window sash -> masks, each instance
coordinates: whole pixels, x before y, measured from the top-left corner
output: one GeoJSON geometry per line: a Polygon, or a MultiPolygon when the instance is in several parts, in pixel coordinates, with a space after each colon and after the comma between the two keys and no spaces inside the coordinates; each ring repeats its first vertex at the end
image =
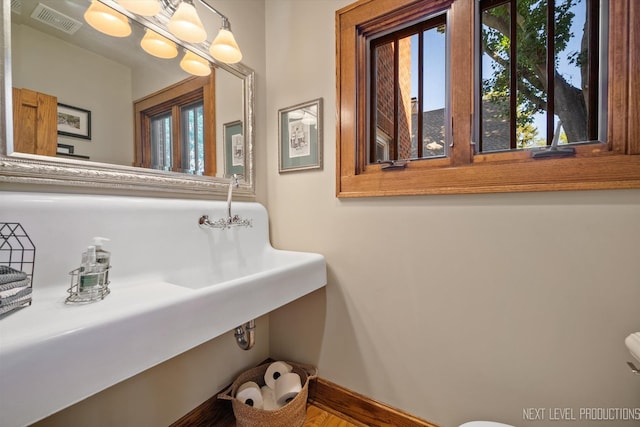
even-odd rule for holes
{"type": "Polygon", "coordinates": [[[439,1],[387,0],[361,0],[336,12],[338,113],[337,118],[337,167],[336,196],[341,197],[360,197],[394,195],[441,194],[633,188],[640,188],[640,157],[629,154],[640,154],[640,107],[635,100],[640,99],[640,38],[636,35],[640,24],[640,9],[634,0],[609,0],[609,23],[607,95],[607,142],[576,147],[576,156],[572,158],[533,160],[528,151],[473,155],[474,60],[474,0],[439,1]],[[409,163],[408,168],[382,173],[380,165],[367,164],[366,151],[366,76],[358,66],[366,63],[366,37],[431,13],[440,12],[449,7],[451,79],[450,106],[451,155],[447,158],[409,163]]]}
{"type": "MultiPolygon", "coordinates": [[[[379,49],[388,44],[393,52],[393,60],[392,101],[393,109],[392,116],[394,120],[392,132],[385,131],[385,135],[393,134],[390,139],[391,143],[388,147],[389,157],[394,160],[409,159],[426,159],[434,156],[424,158],[424,107],[425,99],[424,94],[425,78],[424,71],[425,61],[424,54],[425,50],[424,33],[431,30],[447,25],[446,14],[442,13],[411,26],[371,40],[368,51],[369,69],[368,78],[371,97],[370,108],[368,112],[369,122],[369,163],[376,163],[380,160],[377,154],[377,148],[379,144],[378,132],[380,132],[379,89],[380,62],[378,59],[379,49]],[[398,125],[401,112],[406,110],[401,110],[400,106],[406,99],[407,93],[402,98],[402,79],[400,75],[402,42],[415,36],[417,40],[417,65],[416,130],[415,139],[410,138],[411,129],[408,136],[412,147],[411,152],[416,151],[416,155],[403,155],[407,150],[400,147],[405,128],[398,125]],[[416,149],[412,150],[415,143],[416,149]]],[[[444,135],[445,155],[446,151],[447,131],[444,135]]],[[[443,59],[446,70],[447,56],[445,47],[445,55],[443,59]]],[[[412,125],[411,115],[407,124],[410,129],[412,125]]],[[[447,116],[448,106],[446,100],[444,110],[447,116]]]]}
{"type": "MultiPolygon", "coordinates": [[[[510,18],[518,15],[517,3],[521,0],[478,0],[478,11],[476,19],[476,57],[477,76],[476,85],[478,92],[475,105],[477,121],[475,134],[477,152],[488,153],[493,150],[486,149],[484,142],[484,126],[486,122],[483,117],[485,110],[483,96],[484,63],[483,38],[483,14],[489,10],[500,7],[508,8],[510,19],[510,25],[508,37],[511,43],[508,57],[509,85],[508,95],[510,104],[509,125],[509,149],[518,149],[517,130],[517,117],[519,89],[518,68],[520,53],[517,48],[519,35],[516,20],[510,18]]],[[[600,114],[605,114],[604,103],[600,101],[600,83],[606,76],[606,68],[600,69],[599,64],[601,60],[599,49],[600,21],[600,0],[585,0],[586,6],[585,18],[589,25],[587,78],[589,82],[585,89],[587,93],[587,110],[586,131],[587,137],[583,140],[570,142],[575,143],[595,142],[600,140],[598,128],[600,114]],[[601,71],[603,78],[598,78],[601,71]]],[[[558,98],[555,93],[556,83],[556,52],[555,45],[556,7],[560,3],[556,0],[548,0],[545,26],[548,35],[546,39],[546,70],[545,77],[548,82],[545,92],[545,120],[546,134],[543,138],[548,146],[552,143],[556,126],[556,102],[558,98]]]]}
{"type": "Polygon", "coordinates": [[[152,162],[152,156],[150,138],[151,117],[161,114],[170,114],[172,119],[172,164],[169,170],[178,172],[185,171],[193,174],[189,158],[190,153],[184,150],[181,141],[183,137],[182,126],[182,108],[187,108],[197,102],[201,102],[203,119],[197,126],[202,126],[203,140],[196,143],[202,146],[202,152],[195,171],[203,171],[196,173],[208,176],[216,176],[216,131],[215,108],[215,74],[213,71],[209,77],[191,77],[134,102],[135,142],[135,157],[134,166],[149,168],[152,162]]]}

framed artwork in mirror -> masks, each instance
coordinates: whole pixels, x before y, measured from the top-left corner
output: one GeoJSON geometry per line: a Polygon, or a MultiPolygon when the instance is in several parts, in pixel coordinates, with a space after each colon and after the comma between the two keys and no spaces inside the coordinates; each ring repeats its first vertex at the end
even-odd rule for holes
{"type": "Polygon", "coordinates": [[[322,97],[314,100],[279,110],[279,173],[285,172],[318,168],[322,168],[322,97]]]}
{"type": "Polygon", "coordinates": [[[225,176],[230,178],[234,174],[244,175],[245,154],[245,150],[243,130],[242,121],[239,120],[223,124],[223,132],[225,159],[225,176]]]}
{"type": "Polygon", "coordinates": [[[62,135],[91,140],[91,111],[80,108],[58,103],[57,110],[57,134],[62,135]]]}

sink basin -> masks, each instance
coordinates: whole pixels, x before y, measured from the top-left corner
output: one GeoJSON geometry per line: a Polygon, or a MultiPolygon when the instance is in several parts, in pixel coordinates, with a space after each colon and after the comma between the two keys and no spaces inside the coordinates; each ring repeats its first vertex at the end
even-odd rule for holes
{"type": "Polygon", "coordinates": [[[322,256],[308,253],[282,250],[274,250],[268,247],[260,256],[250,261],[237,260],[221,265],[210,264],[206,267],[174,270],[165,275],[165,281],[173,284],[192,289],[202,290],[206,288],[220,285],[224,283],[228,286],[233,286],[240,282],[248,280],[257,281],[272,276],[285,275],[289,276],[299,273],[298,282],[307,280],[308,269],[309,265],[320,261],[324,263],[322,256]]]}
{"type": "Polygon", "coordinates": [[[253,228],[224,230],[202,230],[195,223],[202,212],[225,213],[225,202],[183,201],[71,195],[29,195],[0,192],[0,204],[8,217],[18,218],[37,247],[32,305],[0,318],[0,411],[3,427],[28,425],[237,327],[326,285],[326,266],[324,256],[313,253],[286,251],[273,248],[268,240],[268,220],[266,210],[257,203],[236,204],[242,215],[253,219],[253,228]],[[95,234],[111,238],[108,248],[112,253],[111,292],[103,301],[84,305],[65,304],[70,270],[74,268],[86,240],[95,234]],[[42,208],[46,202],[47,221],[42,221],[42,208]],[[60,252],[60,241],[69,249],[60,252]]]}

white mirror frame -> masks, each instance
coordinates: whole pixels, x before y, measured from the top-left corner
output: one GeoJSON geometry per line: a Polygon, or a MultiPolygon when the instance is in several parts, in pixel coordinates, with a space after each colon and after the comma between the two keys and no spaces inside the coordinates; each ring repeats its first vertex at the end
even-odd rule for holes
{"type": "MultiPolygon", "coordinates": [[[[2,51],[0,58],[0,148],[0,183],[48,185],[82,188],[86,191],[95,192],[107,191],[130,195],[139,195],[159,194],[167,196],[186,196],[226,197],[229,183],[227,179],[207,177],[124,166],[19,153],[13,153],[13,146],[11,36],[11,13],[10,0],[1,0],[0,5],[0,15],[2,19],[2,28],[0,34],[0,44],[2,51]]],[[[233,193],[241,199],[255,199],[254,142],[254,98],[255,72],[242,64],[215,64],[243,80],[243,98],[245,145],[245,176],[240,182],[240,187],[233,193]]]]}

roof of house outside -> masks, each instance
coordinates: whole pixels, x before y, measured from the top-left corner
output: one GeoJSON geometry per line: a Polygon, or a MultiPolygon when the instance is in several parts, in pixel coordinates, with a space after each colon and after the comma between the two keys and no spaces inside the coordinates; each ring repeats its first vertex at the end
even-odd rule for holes
{"type": "MultiPolygon", "coordinates": [[[[494,103],[483,102],[482,130],[483,134],[483,152],[510,150],[509,122],[509,118],[505,117],[499,106],[494,103]]],[[[438,157],[445,155],[445,109],[442,108],[423,112],[423,158],[438,157]]],[[[413,108],[412,121],[412,136],[414,140],[412,150],[412,157],[417,159],[417,144],[414,142],[417,135],[417,111],[413,108]]]]}

